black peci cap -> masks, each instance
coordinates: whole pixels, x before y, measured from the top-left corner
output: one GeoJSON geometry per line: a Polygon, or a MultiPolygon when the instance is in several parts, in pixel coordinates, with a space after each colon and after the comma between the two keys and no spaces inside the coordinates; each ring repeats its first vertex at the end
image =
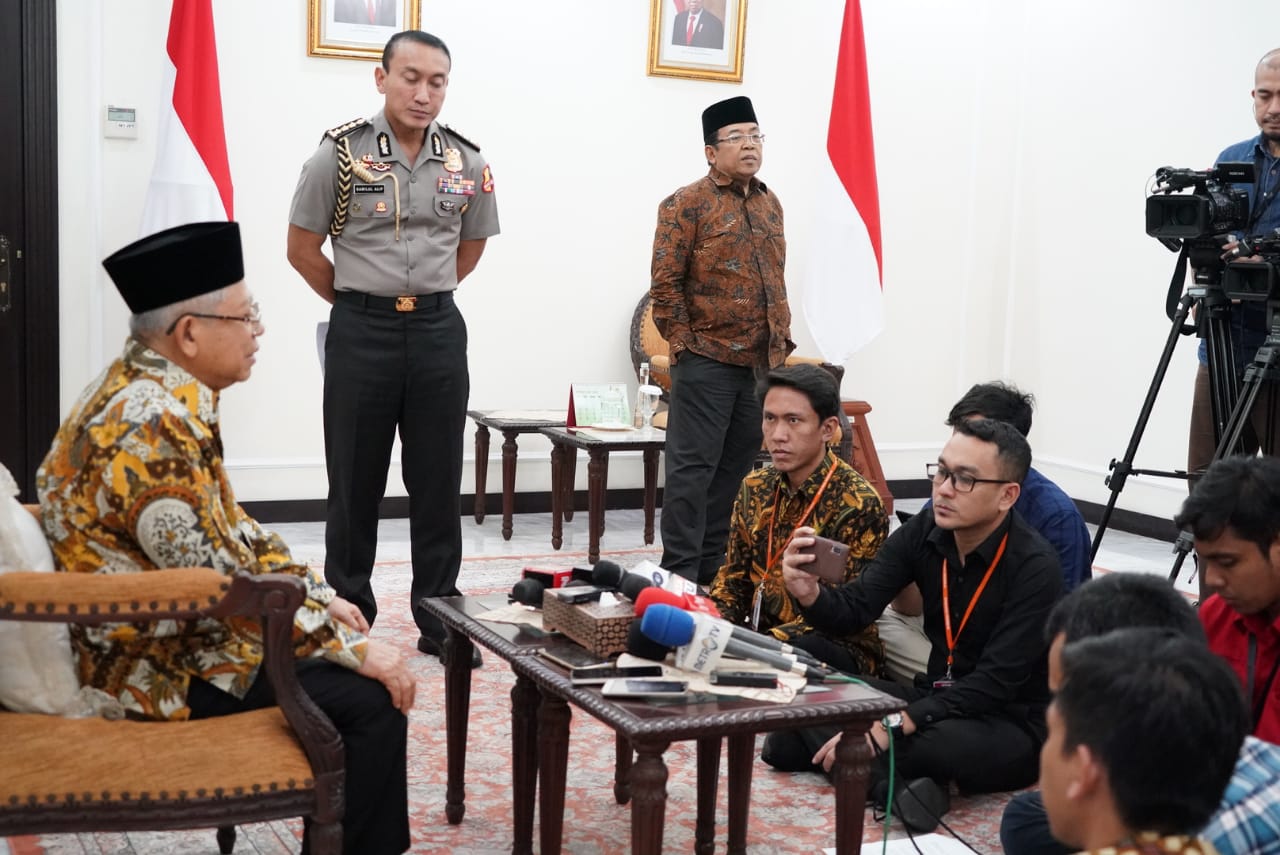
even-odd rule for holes
{"type": "Polygon", "coordinates": [[[741,123],[758,123],[751,100],[745,96],[737,96],[716,103],[705,109],[702,114],[703,139],[707,139],[726,126],[741,123]]]}
{"type": "Polygon", "coordinates": [[[181,225],[145,237],[120,249],[103,261],[103,265],[131,311],[135,315],[215,291],[243,280],[244,272],[239,226],[236,222],[204,222],[181,225]]]}

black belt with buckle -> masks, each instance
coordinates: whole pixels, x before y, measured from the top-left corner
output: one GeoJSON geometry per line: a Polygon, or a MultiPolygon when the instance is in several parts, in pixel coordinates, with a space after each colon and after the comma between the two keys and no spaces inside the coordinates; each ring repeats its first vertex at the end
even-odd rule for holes
{"type": "Polygon", "coordinates": [[[400,312],[410,312],[447,306],[453,304],[454,296],[452,291],[415,295],[406,295],[391,297],[373,295],[362,292],[350,291],[336,291],[335,300],[375,309],[400,312]]]}

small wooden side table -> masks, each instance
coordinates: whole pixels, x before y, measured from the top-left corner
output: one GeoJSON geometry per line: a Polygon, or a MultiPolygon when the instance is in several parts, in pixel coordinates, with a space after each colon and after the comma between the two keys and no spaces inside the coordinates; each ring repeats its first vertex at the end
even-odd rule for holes
{"type": "MultiPolygon", "coordinates": [[[[474,515],[477,525],[484,521],[487,475],[487,467],[490,439],[490,428],[500,431],[504,438],[502,449],[502,510],[503,516],[502,533],[504,540],[510,540],[513,529],[515,482],[517,462],[517,435],[524,433],[539,433],[543,428],[565,424],[564,412],[560,410],[468,410],[467,415],[476,423],[475,446],[475,492],[474,515]]],[[[570,519],[572,515],[572,500],[568,504],[570,519]]]]}

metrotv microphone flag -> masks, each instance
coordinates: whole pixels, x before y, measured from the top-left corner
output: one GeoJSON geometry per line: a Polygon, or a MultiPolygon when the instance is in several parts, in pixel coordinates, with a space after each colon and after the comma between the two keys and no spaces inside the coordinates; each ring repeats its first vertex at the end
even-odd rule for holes
{"type": "Polygon", "coordinates": [[[233,193],[225,139],[212,6],[212,0],[173,0],[167,43],[163,88],[159,110],[156,159],[143,213],[140,237],[184,223],[233,219],[233,193]]]}
{"type": "Polygon", "coordinates": [[[803,278],[803,310],[809,329],[825,361],[840,365],[879,334],[883,324],[881,231],[863,28],[858,0],[846,0],[827,141],[828,160],[821,165],[817,185],[819,197],[812,244],[803,278]]]}

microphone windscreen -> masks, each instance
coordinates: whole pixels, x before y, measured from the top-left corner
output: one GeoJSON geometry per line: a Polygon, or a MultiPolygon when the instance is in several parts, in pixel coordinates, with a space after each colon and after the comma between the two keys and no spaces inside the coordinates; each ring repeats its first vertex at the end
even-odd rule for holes
{"type": "Polygon", "coordinates": [[[647,637],[641,630],[641,621],[634,621],[628,626],[627,653],[648,660],[660,662],[664,660],[669,652],[669,648],[647,637]]]}
{"type": "Polygon", "coordinates": [[[657,603],[647,609],[641,621],[642,632],[651,639],[671,648],[683,646],[692,640],[695,630],[695,619],[685,611],[665,604],[657,603]]]}
{"type": "Polygon", "coordinates": [[[534,579],[527,578],[519,581],[513,586],[510,597],[514,601],[528,606],[541,607],[545,588],[541,583],[534,579]]]}
{"type": "Polygon", "coordinates": [[[601,559],[596,562],[592,569],[592,583],[599,587],[615,589],[619,587],[626,575],[622,567],[613,561],[606,559],[601,559]]]}
{"type": "Polygon", "coordinates": [[[660,588],[654,587],[648,587],[640,592],[637,598],[633,600],[635,604],[635,614],[642,617],[650,607],[657,604],[667,605],[679,609],[684,609],[685,605],[684,599],[680,596],[660,588]]]}
{"type": "Polygon", "coordinates": [[[648,579],[637,574],[627,573],[618,587],[619,592],[630,601],[636,602],[641,593],[647,590],[657,590],[648,579]]]}

